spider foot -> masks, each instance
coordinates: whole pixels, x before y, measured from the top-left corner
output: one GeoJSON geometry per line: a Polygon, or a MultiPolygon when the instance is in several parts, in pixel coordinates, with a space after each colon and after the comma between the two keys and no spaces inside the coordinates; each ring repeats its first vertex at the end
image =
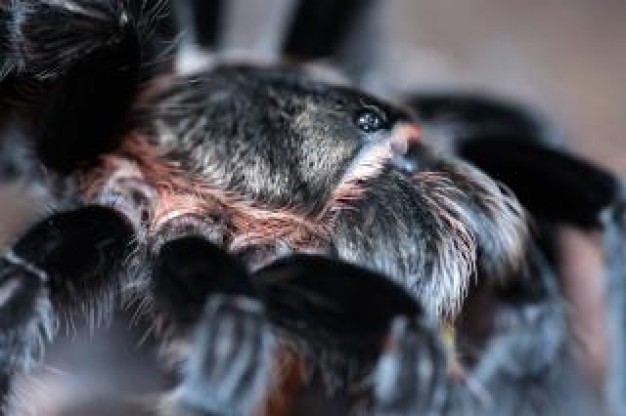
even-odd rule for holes
{"type": "MultiPolygon", "coordinates": [[[[262,303],[257,297],[247,272],[235,259],[206,239],[195,236],[185,236],[165,242],[160,249],[153,270],[153,290],[157,312],[162,314],[172,325],[174,339],[181,337],[185,338],[184,364],[182,370],[183,380],[175,395],[175,409],[172,414],[181,415],[247,415],[266,398],[271,371],[273,339],[262,303]]],[[[177,342],[170,344],[176,348],[177,342]]]]}
{"type": "Polygon", "coordinates": [[[264,399],[269,383],[271,356],[273,342],[269,327],[265,319],[262,306],[258,301],[247,297],[214,295],[207,303],[201,322],[196,329],[190,355],[184,367],[184,380],[178,391],[179,401],[181,409],[177,414],[192,415],[251,415],[264,399]]]}
{"type": "Polygon", "coordinates": [[[420,323],[414,324],[405,317],[398,317],[393,320],[388,338],[382,354],[379,359],[373,377],[373,388],[377,415],[429,415],[440,414],[445,397],[446,379],[446,362],[443,348],[436,339],[434,329],[420,323]]]}

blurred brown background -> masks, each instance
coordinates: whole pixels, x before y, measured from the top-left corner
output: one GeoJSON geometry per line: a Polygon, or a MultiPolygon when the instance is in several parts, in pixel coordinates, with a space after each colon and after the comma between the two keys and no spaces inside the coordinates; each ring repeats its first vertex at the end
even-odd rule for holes
{"type": "Polygon", "coordinates": [[[538,107],[564,127],[575,149],[595,161],[617,171],[622,175],[626,175],[626,0],[469,0],[388,0],[384,2],[386,28],[384,37],[393,47],[383,50],[388,55],[378,63],[381,73],[396,74],[388,79],[403,80],[407,85],[477,88],[512,96],[538,107]]]}

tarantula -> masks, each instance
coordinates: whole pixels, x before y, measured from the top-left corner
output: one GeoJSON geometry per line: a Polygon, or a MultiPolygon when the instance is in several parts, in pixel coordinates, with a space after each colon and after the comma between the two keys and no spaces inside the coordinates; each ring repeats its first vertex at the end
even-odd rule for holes
{"type": "Polygon", "coordinates": [[[348,398],[346,408],[332,411],[379,414],[547,414],[556,408],[586,414],[586,394],[577,394],[577,401],[562,401],[563,393],[582,392],[567,346],[567,330],[552,270],[527,234],[527,221],[517,200],[479,169],[427,147],[410,112],[350,87],[333,85],[296,66],[218,63],[189,74],[178,74],[160,50],[171,41],[164,2],[108,0],[38,1],[0,2],[3,123],[9,124],[29,151],[23,173],[46,188],[58,211],[33,225],[3,254],[0,270],[0,342],[3,412],[10,412],[14,376],[28,369],[63,312],[82,306],[106,315],[118,299],[141,301],[142,312],[156,323],[182,380],[174,395],[159,409],[166,414],[284,414],[293,411],[295,395],[306,385],[322,384],[327,393],[348,398]],[[452,326],[463,327],[458,314],[475,295],[474,279],[492,295],[489,308],[497,312],[490,340],[468,359],[455,359],[456,340],[452,326]],[[553,393],[554,399],[537,398],[537,391],[553,393]]]}

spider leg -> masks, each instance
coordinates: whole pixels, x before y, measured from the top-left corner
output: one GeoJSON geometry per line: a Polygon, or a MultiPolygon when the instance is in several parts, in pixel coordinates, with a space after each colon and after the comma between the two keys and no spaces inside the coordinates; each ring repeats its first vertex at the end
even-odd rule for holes
{"type": "Polygon", "coordinates": [[[91,206],[67,212],[55,214],[32,226],[0,259],[0,349],[2,353],[0,363],[0,399],[6,413],[9,409],[14,376],[29,369],[32,363],[41,355],[44,342],[51,338],[55,321],[61,312],[71,313],[72,307],[81,306],[83,313],[88,313],[92,323],[105,316],[107,309],[112,306],[116,281],[111,278],[118,270],[127,252],[133,233],[129,222],[110,208],[91,206]]]}
{"type": "MultiPolygon", "coordinates": [[[[374,372],[374,393],[377,415],[471,415],[475,414],[488,415],[518,414],[529,415],[571,414],[580,415],[599,413],[596,400],[589,392],[573,359],[563,305],[557,291],[555,278],[544,265],[536,264],[531,275],[523,280],[494,291],[495,305],[490,313],[494,320],[491,334],[480,348],[479,354],[473,363],[465,363],[453,372],[446,373],[442,352],[427,334],[428,330],[417,330],[398,318],[394,320],[388,340],[374,372]]],[[[457,334],[462,341],[463,334],[457,334]]]]}
{"type": "Polygon", "coordinates": [[[263,402],[265,388],[269,383],[272,338],[260,304],[248,298],[214,295],[209,300],[193,340],[193,351],[184,368],[184,380],[178,391],[181,408],[178,414],[199,415],[248,415],[263,402]]]}
{"type": "Polygon", "coordinates": [[[504,183],[512,189],[526,208],[536,215],[555,221],[560,221],[584,228],[597,227],[599,223],[599,214],[617,200],[620,190],[619,181],[610,173],[574,156],[539,143],[519,140],[505,140],[497,138],[469,140],[460,147],[461,156],[478,166],[494,178],[504,183]],[[542,187],[536,187],[536,183],[541,183],[542,187]]]}
{"type": "Polygon", "coordinates": [[[304,340],[305,349],[311,349],[315,356],[342,357],[318,364],[324,380],[345,380],[338,388],[346,395],[356,380],[373,379],[367,385],[372,387],[376,414],[435,414],[443,405],[445,388],[448,382],[446,376],[446,357],[435,326],[426,316],[416,300],[403,289],[386,277],[349,263],[317,256],[297,255],[276,261],[255,273],[255,280],[263,296],[273,324],[287,331],[286,337],[294,335],[304,340]],[[349,363],[354,359],[360,360],[366,370],[358,374],[352,374],[349,363]],[[371,377],[366,376],[377,362],[377,368],[371,377]]]}
{"type": "Polygon", "coordinates": [[[439,415],[442,411],[447,391],[448,382],[446,378],[446,359],[443,347],[438,340],[436,332],[425,323],[412,323],[405,317],[399,316],[393,320],[388,338],[373,375],[373,392],[375,400],[375,415],[439,415]]]}
{"type": "Polygon", "coordinates": [[[581,415],[602,413],[598,405],[598,399],[586,384],[585,375],[575,359],[578,345],[567,322],[568,315],[557,278],[548,262],[538,250],[532,249],[523,276],[495,290],[494,296],[496,303],[493,315],[493,333],[485,346],[481,357],[468,374],[467,379],[483,391],[482,397],[466,389],[455,397],[470,411],[481,411],[488,415],[511,414],[526,414],[533,415],[562,414],[581,415]]]}
{"type": "Polygon", "coordinates": [[[417,113],[425,128],[426,141],[433,134],[433,139],[443,134],[451,151],[478,167],[493,178],[502,182],[513,191],[524,207],[535,216],[584,228],[600,226],[599,215],[618,199],[621,193],[619,180],[610,172],[565,150],[560,144],[562,136],[542,115],[515,103],[487,95],[460,94],[442,92],[438,93],[409,95],[405,101],[417,113]]]}
{"type": "Polygon", "coordinates": [[[167,242],[161,247],[154,268],[154,292],[157,311],[171,320],[177,334],[185,333],[189,350],[182,368],[182,381],[174,395],[175,404],[170,414],[183,415],[247,415],[263,403],[268,392],[271,371],[273,338],[261,302],[257,297],[245,269],[227,254],[201,237],[183,237],[167,242]]]}
{"type": "MultiPolygon", "coordinates": [[[[555,414],[585,414],[594,408],[593,398],[586,393],[571,356],[564,311],[555,278],[541,257],[530,258],[528,274],[513,284],[492,293],[499,308],[494,314],[493,331],[487,343],[481,347],[477,359],[458,372],[451,371],[456,361],[440,340],[439,329],[428,320],[413,298],[383,276],[349,264],[315,256],[298,255],[279,260],[255,273],[255,282],[263,296],[272,324],[300,337],[326,351],[341,351],[348,357],[372,357],[375,369],[370,377],[376,415],[411,415],[518,414],[515,409],[523,409],[522,414],[536,415],[555,414]],[[562,400],[573,395],[575,399],[562,400]]],[[[336,371],[327,367],[321,371],[336,371]]]]}
{"type": "Polygon", "coordinates": [[[262,295],[272,322],[276,325],[305,337],[309,337],[348,348],[357,347],[365,349],[377,348],[381,337],[385,335],[390,321],[397,315],[415,316],[423,313],[419,304],[405,290],[382,275],[349,263],[316,255],[297,254],[289,257],[282,258],[256,272],[254,276],[254,283],[262,295]]]}
{"type": "Polygon", "coordinates": [[[165,1],[138,0],[107,1],[89,0],[62,1],[40,0],[5,1],[0,7],[0,55],[7,54],[0,59],[0,94],[9,96],[7,107],[14,109],[34,138],[32,146],[43,165],[59,173],[70,173],[78,167],[117,147],[130,124],[129,117],[142,83],[159,73],[160,69],[156,62],[165,62],[158,32],[168,15],[165,1]]]}

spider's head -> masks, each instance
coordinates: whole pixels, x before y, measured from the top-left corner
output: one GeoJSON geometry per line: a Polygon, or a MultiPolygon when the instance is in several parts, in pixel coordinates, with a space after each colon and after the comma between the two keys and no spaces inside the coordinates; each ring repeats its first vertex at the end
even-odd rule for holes
{"type": "Polygon", "coordinates": [[[456,310],[477,267],[499,276],[508,273],[522,258],[526,229],[521,209],[514,198],[503,192],[495,182],[475,168],[452,158],[436,154],[421,142],[419,130],[406,112],[354,89],[319,82],[298,70],[272,67],[222,66],[207,72],[177,79],[167,91],[156,97],[149,108],[149,128],[170,157],[188,170],[203,176],[207,181],[265,207],[289,210],[325,222],[328,243],[340,257],[362,264],[393,277],[410,288],[436,313],[452,313],[456,310]]]}
{"type": "MultiPolygon", "coordinates": [[[[150,110],[148,120],[160,139],[171,151],[171,155],[184,163],[187,169],[199,172],[222,185],[273,207],[296,207],[309,211],[330,197],[331,192],[363,149],[389,140],[397,126],[407,125],[410,118],[406,113],[368,95],[349,88],[334,86],[315,81],[295,68],[238,66],[231,65],[175,80],[173,87],[157,98],[150,110]]],[[[415,129],[402,131],[415,143],[419,140],[419,133],[415,129]]]]}

